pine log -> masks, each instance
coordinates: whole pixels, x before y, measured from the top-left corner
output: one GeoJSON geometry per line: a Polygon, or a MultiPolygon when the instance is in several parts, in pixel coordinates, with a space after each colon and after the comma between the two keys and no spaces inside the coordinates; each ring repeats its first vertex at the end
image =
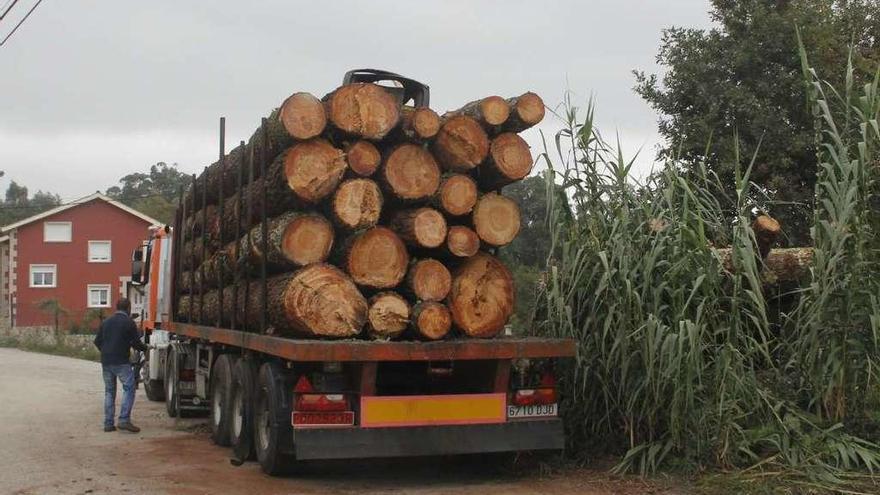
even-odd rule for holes
{"type": "MultiPolygon", "coordinates": [[[[332,265],[321,263],[313,263],[291,274],[281,275],[267,279],[267,321],[275,334],[304,334],[313,336],[336,338],[352,337],[359,334],[366,320],[367,312],[367,302],[348,276],[332,265]]],[[[249,298],[244,306],[244,317],[249,326],[258,324],[262,310],[262,291],[259,282],[253,282],[249,289],[249,298]]]]}
{"type": "Polygon", "coordinates": [[[274,175],[267,177],[271,185],[286,185],[298,200],[308,204],[315,204],[333,193],[340,182],[347,166],[343,152],[331,145],[328,141],[321,139],[315,139],[299,143],[288,149],[273,166],[272,171],[274,175]]]}
{"type": "Polygon", "coordinates": [[[321,101],[310,93],[298,92],[287,98],[281,106],[277,116],[289,135],[294,139],[305,140],[319,136],[324,131],[327,122],[325,110],[321,101]]]}
{"type": "Polygon", "coordinates": [[[382,292],[370,298],[366,324],[367,332],[375,339],[389,339],[399,336],[408,327],[410,315],[410,307],[407,301],[395,292],[382,292]]]}
{"type": "Polygon", "coordinates": [[[356,234],[346,241],[342,265],[351,276],[354,282],[360,286],[372,289],[389,289],[398,286],[405,276],[409,261],[409,255],[403,242],[393,231],[385,227],[377,226],[356,234]]]}
{"type": "Polygon", "coordinates": [[[183,295],[178,299],[177,312],[177,320],[185,322],[196,323],[199,313],[199,309],[200,307],[198,303],[199,297],[196,295],[183,295]],[[189,318],[191,313],[193,316],[192,320],[189,318]]]}
{"type": "Polygon", "coordinates": [[[202,239],[200,238],[193,241],[188,241],[184,243],[182,250],[182,260],[184,269],[191,269],[197,267],[206,259],[210,256],[213,246],[208,245],[204,246],[208,249],[203,249],[202,239]],[[206,256],[205,250],[208,251],[206,256]]]}
{"type": "Polygon", "coordinates": [[[440,262],[435,259],[430,258],[426,258],[417,261],[412,264],[407,274],[406,281],[406,285],[417,301],[441,301],[445,299],[450,291],[452,279],[449,270],[440,262]]]}
{"type": "Polygon", "coordinates": [[[383,197],[377,184],[372,180],[363,178],[346,180],[335,191],[331,206],[334,222],[345,230],[359,230],[374,226],[378,223],[383,204],[383,197]]]}
{"type": "Polygon", "coordinates": [[[197,269],[194,271],[185,271],[181,272],[179,281],[178,282],[178,287],[181,293],[188,294],[197,293],[199,289],[201,278],[201,270],[197,269]]]}
{"type": "Polygon", "coordinates": [[[217,250],[212,256],[205,261],[197,272],[202,274],[205,288],[212,289],[220,286],[222,281],[224,285],[232,282],[234,275],[238,269],[238,247],[237,242],[233,241],[222,248],[217,250]]]}
{"type": "Polygon", "coordinates": [[[446,170],[454,172],[468,172],[473,169],[485,159],[489,150],[489,142],[487,134],[477,121],[469,117],[461,115],[453,117],[445,121],[433,145],[432,149],[438,161],[446,170]]]}
{"type": "Polygon", "coordinates": [[[519,133],[538,124],[543,120],[545,113],[545,108],[543,100],[536,94],[531,92],[527,92],[521,96],[507,100],[510,108],[510,116],[503,126],[503,129],[507,132],[519,133]]]}
{"type": "MultiPolygon", "coordinates": [[[[188,239],[201,235],[204,229],[204,221],[206,217],[209,223],[217,220],[217,205],[209,204],[204,212],[200,209],[188,216],[184,220],[184,224],[183,228],[186,233],[188,239]]],[[[210,226],[207,230],[211,230],[210,226]]]]}
{"type": "Polygon", "coordinates": [[[413,108],[405,105],[401,110],[401,123],[400,127],[403,137],[408,140],[416,142],[422,142],[434,138],[439,131],[441,123],[440,118],[434,111],[426,107],[413,108]]]}
{"type": "Polygon", "coordinates": [[[435,206],[446,214],[454,217],[466,215],[470,213],[475,205],[478,197],[478,191],[476,183],[471,177],[463,174],[447,174],[443,179],[434,200],[435,206]]]}
{"type": "Polygon", "coordinates": [[[474,229],[481,240],[489,245],[498,247],[503,246],[511,242],[519,232],[521,219],[518,205],[511,199],[496,193],[488,193],[479,199],[473,211],[472,218],[474,229]]]}
{"type": "Polygon", "coordinates": [[[759,251],[760,257],[763,259],[767,257],[773,245],[778,238],[781,232],[781,226],[778,221],[767,215],[759,215],[754,221],[752,225],[759,251]]]}
{"type": "Polygon", "coordinates": [[[460,109],[448,112],[442,117],[446,118],[450,118],[454,116],[463,115],[473,118],[489,131],[496,129],[508,120],[510,113],[510,107],[506,100],[498,96],[490,96],[480,100],[474,101],[467,104],[460,109]]]}
{"type": "Polygon", "coordinates": [[[456,257],[463,258],[472,256],[478,252],[480,247],[480,238],[474,230],[464,226],[450,226],[448,232],[445,247],[446,252],[456,257]]]}
{"type": "Polygon", "coordinates": [[[412,326],[419,336],[428,340],[439,340],[444,338],[450,331],[452,324],[452,319],[449,308],[440,303],[426,301],[417,304],[413,307],[411,316],[412,326]]]}
{"type": "Polygon", "coordinates": [[[431,249],[441,246],[446,238],[447,232],[447,226],[444,216],[438,211],[428,206],[416,209],[401,210],[394,213],[389,222],[389,227],[393,230],[408,244],[414,247],[431,249]]]}
{"type": "Polygon", "coordinates": [[[492,140],[487,160],[478,168],[479,180],[482,190],[494,190],[516,181],[521,180],[530,174],[533,164],[533,160],[529,146],[525,140],[515,133],[503,133],[492,140]]]}
{"type": "MultiPolygon", "coordinates": [[[[288,212],[272,219],[268,223],[267,249],[266,254],[267,266],[270,271],[275,272],[325,261],[329,255],[334,241],[334,230],[329,221],[317,213],[288,212]]],[[[250,230],[250,243],[246,235],[239,240],[239,249],[244,262],[253,268],[259,267],[262,259],[262,225],[258,224],[250,230]]]]}
{"type": "Polygon", "coordinates": [[[346,159],[350,170],[358,176],[365,177],[372,176],[378,168],[381,162],[381,154],[374,144],[365,140],[359,140],[345,146],[346,159]]]}
{"type": "MultiPolygon", "coordinates": [[[[765,284],[774,284],[780,282],[791,282],[800,280],[808,274],[813,261],[814,249],[810,247],[799,247],[795,248],[781,248],[771,249],[763,262],[762,277],[765,284]]],[[[731,248],[718,248],[714,250],[719,257],[725,270],[732,273],[734,269],[731,254],[731,248]]]]}
{"type": "Polygon", "coordinates": [[[353,83],[339,88],[325,98],[326,111],[330,122],[338,129],[347,134],[377,141],[382,139],[394,128],[398,125],[400,118],[400,105],[390,93],[378,85],[367,83],[353,83]]]}
{"type": "Polygon", "coordinates": [[[455,325],[467,336],[484,338],[493,337],[503,330],[514,310],[514,286],[511,272],[501,261],[486,253],[479,253],[467,260],[455,270],[448,302],[455,325]]]}
{"type": "Polygon", "coordinates": [[[386,158],[379,174],[382,185],[391,197],[405,201],[416,201],[428,199],[437,191],[440,181],[440,170],[433,156],[421,146],[410,144],[403,144],[393,149],[386,158]]]}

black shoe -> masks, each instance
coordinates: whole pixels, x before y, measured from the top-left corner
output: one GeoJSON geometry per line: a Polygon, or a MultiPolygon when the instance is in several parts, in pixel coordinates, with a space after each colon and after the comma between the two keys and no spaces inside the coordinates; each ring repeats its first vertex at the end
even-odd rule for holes
{"type": "Polygon", "coordinates": [[[129,432],[133,433],[137,433],[141,431],[139,427],[136,426],[129,422],[124,422],[126,423],[119,423],[118,428],[120,430],[128,431],[129,432]]]}
{"type": "Polygon", "coordinates": [[[116,426],[110,425],[108,426],[104,426],[104,432],[112,432],[117,430],[116,426]]]}

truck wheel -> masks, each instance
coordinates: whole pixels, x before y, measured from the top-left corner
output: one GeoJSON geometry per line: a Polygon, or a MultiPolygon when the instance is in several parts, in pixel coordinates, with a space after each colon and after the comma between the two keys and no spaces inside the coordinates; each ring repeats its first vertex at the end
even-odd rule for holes
{"type": "Polygon", "coordinates": [[[141,380],[144,385],[144,390],[149,401],[161,402],[165,400],[165,395],[164,384],[162,380],[152,380],[149,378],[150,374],[149,365],[149,359],[146,359],[141,369],[141,380]]]}
{"type": "Polygon", "coordinates": [[[177,379],[178,375],[177,366],[178,357],[174,346],[172,345],[167,348],[166,362],[165,360],[164,388],[166,399],[166,408],[167,414],[171,417],[179,417],[177,386],[177,379]]]}
{"type": "Polygon", "coordinates": [[[227,354],[221,354],[215,361],[212,368],[210,381],[211,401],[211,423],[212,439],[215,444],[222,446],[230,446],[230,440],[232,408],[230,391],[232,380],[232,358],[227,354]]]}
{"type": "Polygon", "coordinates": [[[254,440],[256,455],[264,472],[272,476],[286,473],[293,467],[291,413],[291,394],[292,384],[288,384],[281,367],[276,363],[270,362],[262,365],[258,374],[254,399],[254,440]]]}
{"type": "Polygon", "coordinates": [[[251,359],[241,358],[234,365],[232,376],[232,383],[230,395],[232,404],[231,441],[235,458],[242,462],[254,459],[253,432],[253,410],[255,386],[254,382],[257,372],[255,364],[251,359]]]}

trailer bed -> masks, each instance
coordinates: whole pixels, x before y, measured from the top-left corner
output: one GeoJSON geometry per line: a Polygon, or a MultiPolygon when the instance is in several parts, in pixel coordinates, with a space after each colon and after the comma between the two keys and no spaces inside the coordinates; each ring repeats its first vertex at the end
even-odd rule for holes
{"type": "Polygon", "coordinates": [[[462,339],[431,342],[411,341],[323,340],[284,338],[216,327],[174,322],[169,329],[174,334],[250,350],[293,361],[306,362],[336,361],[341,362],[403,361],[486,360],[500,360],[524,358],[540,358],[573,357],[576,351],[575,340],[529,337],[502,337],[491,339],[462,339]]]}

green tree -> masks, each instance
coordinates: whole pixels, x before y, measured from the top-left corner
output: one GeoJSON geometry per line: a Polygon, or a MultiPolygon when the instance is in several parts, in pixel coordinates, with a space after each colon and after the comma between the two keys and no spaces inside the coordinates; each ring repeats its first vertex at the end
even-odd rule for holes
{"type": "Polygon", "coordinates": [[[5,199],[0,205],[0,226],[6,225],[53,208],[61,204],[61,198],[56,194],[39,191],[29,198],[28,188],[12,181],[7,188],[5,195],[5,199]]]}
{"type": "Polygon", "coordinates": [[[163,222],[170,223],[173,219],[173,215],[176,208],[179,188],[188,184],[190,177],[177,169],[177,164],[169,165],[163,161],[151,166],[148,173],[136,172],[124,176],[119,180],[120,185],[108,188],[106,192],[108,196],[163,222]]]}
{"type": "Polygon", "coordinates": [[[880,2],[874,0],[712,0],[711,18],[718,26],[708,30],[673,28],[664,31],[657,61],[667,72],[661,77],[637,71],[635,90],[661,114],[659,129],[666,142],[660,153],[661,158],[677,157],[687,168],[705,160],[709,168],[720,176],[730,197],[734,197],[734,164],[727,159],[734,154],[735,132],[744,148],[742,156],[747,158],[759,149],[752,178],[760,189],[752,199],[759,202],[761,207],[780,219],[792,245],[810,243],[809,227],[817,169],[814,124],[806,99],[795,31],[799,27],[813,65],[822,73],[840,73],[838,67],[845,67],[851,43],[855,48],[853,54],[857,80],[874,74],[880,40],[880,2]]]}

